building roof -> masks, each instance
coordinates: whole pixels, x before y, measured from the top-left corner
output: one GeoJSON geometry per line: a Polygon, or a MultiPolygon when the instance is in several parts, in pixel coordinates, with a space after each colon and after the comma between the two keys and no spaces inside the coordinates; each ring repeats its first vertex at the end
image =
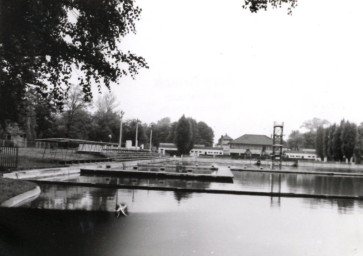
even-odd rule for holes
{"type": "Polygon", "coordinates": [[[176,145],[173,143],[159,143],[159,148],[176,148],[176,145]]]}
{"type": "Polygon", "coordinates": [[[301,148],[300,150],[304,152],[310,153],[314,153],[317,151],[315,149],[311,148],[301,148]]]}
{"type": "MultiPolygon", "coordinates": [[[[222,150],[222,148],[220,147],[206,147],[203,145],[199,144],[195,144],[192,150],[194,149],[195,151],[196,149],[203,150],[222,150]]],[[[174,149],[178,147],[173,143],[160,143],[159,146],[159,148],[172,148],[174,149]]]]}
{"type": "Polygon", "coordinates": [[[233,140],[233,138],[232,138],[226,134],[224,135],[222,135],[221,138],[223,140],[233,140]]]}
{"type": "Polygon", "coordinates": [[[202,150],[223,150],[223,148],[221,147],[206,147],[204,146],[202,147],[195,145],[192,150],[199,150],[197,149],[202,150]]]}
{"type": "Polygon", "coordinates": [[[246,134],[230,142],[232,144],[239,144],[256,145],[272,145],[273,140],[269,137],[265,135],[258,135],[250,134],[246,134]]]}

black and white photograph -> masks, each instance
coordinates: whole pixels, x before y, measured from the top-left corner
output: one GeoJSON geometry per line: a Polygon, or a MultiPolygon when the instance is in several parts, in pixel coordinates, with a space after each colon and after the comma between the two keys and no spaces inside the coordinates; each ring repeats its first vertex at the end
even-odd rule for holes
{"type": "Polygon", "coordinates": [[[332,256],[359,256],[363,254],[363,1],[359,0],[109,0],[0,0],[0,256],[332,256]]]}

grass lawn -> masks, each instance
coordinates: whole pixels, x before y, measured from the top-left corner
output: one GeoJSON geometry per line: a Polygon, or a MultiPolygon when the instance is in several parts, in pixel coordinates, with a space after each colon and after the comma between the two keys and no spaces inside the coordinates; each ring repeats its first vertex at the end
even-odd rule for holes
{"type": "Polygon", "coordinates": [[[33,169],[48,168],[63,167],[64,165],[57,163],[59,162],[53,161],[48,159],[44,160],[43,159],[31,156],[19,156],[18,162],[18,166],[17,170],[28,170],[33,169]]]}
{"type": "Polygon", "coordinates": [[[9,179],[0,178],[0,204],[5,201],[13,197],[31,190],[35,188],[36,184],[31,182],[19,180],[15,180],[9,179]]]}
{"type": "Polygon", "coordinates": [[[16,155],[12,156],[2,155],[0,157],[0,172],[6,172],[18,170],[25,170],[47,168],[53,168],[66,166],[60,162],[62,161],[73,160],[87,160],[100,159],[105,157],[99,154],[76,153],[75,149],[59,149],[55,150],[38,148],[19,148],[18,154],[18,158],[17,168],[15,169],[6,164],[16,160],[16,155]],[[3,161],[7,167],[1,167],[3,161]]]}
{"type": "Polygon", "coordinates": [[[72,160],[97,159],[103,158],[104,157],[96,154],[86,154],[76,153],[75,150],[59,149],[52,151],[49,149],[45,150],[40,148],[19,148],[18,161],[18,166],[17,170],[25,170],[32,169],[45,168],[60,167],[65,165],[60,164],[59,161],[72,160]]]}

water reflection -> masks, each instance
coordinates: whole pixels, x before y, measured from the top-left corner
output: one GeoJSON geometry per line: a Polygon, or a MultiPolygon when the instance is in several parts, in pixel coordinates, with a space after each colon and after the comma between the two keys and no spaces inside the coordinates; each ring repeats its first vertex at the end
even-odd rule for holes
{"type": "Polygon", "coordinates": [[[21,207],[27,207],[41,209],[74,210],[97,211],[114,212],[115,208],[118,203],[126,203],[130,212],[159,212],[163,211],[176,210],[175,206],[180,205],[181,202],[190,198],[193,194],[179,191],[171,192],[157,191],[122,189],[110,189],[94,188],[74,186],[46,185],[41,185],[42,194],[35,200],[21,207]],[[161,202],[160,197],[165,197],[161,202]]]}
{"type": "Polygon", "coordinates": [[[263,191],[309,194],[335,195],[348,196],[363,196],[363,178],[357,177],[333,176],[314,175],[277,173],[275,174],[268,173],[240,172],[234,172],[235,177],[234,179],[236,188],[240,187],[250,189],[254,191],[263,191]]]}
{"type": "Polygon", "coordinates": [[[336,208],[338,213],[343,214],[349,214],[353,213],[356,209],[361,208],[363,208],[363,202],[361,201],[349,199],[343,199],[345,200],[339,199],[317,199],[313,200],[307,199],[303,199],[305,204],[309,206],[312,209],[317,210],[321,209],[321,205],[328,205],[332,208],[336,208]]]}
{"type": "Polygon", "coordinates": [[[35,201],[29,203],[28,205],[40,209],[50,209],[73,210],[77,209],[80,210],[87,210],[110,211],[115,208],[116,200],[116,194],[117,190],[109,189],[102,189],[72,186],[67,187],[61,186],[45,185],[41,187],[42,192],[40,195],[35,201]]]}
{"type": "Polygon", "coordinates": [[[178,202],[179,203],[180,203],[182,199],[187,199],[191,197],[192,193],[186,192],[176,191],[172,192],[174,193],[174,197],[178,202]]]}
{"type": "Polygon", "coordinates": [[[324,175],[286,174],[288,173],[268,173],[248,171],[244,172],[233,171],[234,179],[233,183],[223,183],[217,182],[174,179],[144,178],[126,176],[122,177],[83,176],[73,177],[62,180],[78,183],[96,183],[116,185],[116,184],[133,186],[167,187],[172,188],[208,189],[247,191],[266,192],[277,192],[286,193],[309,194],[333,195],[348,196],[363,196],[363,177],[330,176],[324,175]]]}
{"type": "Polygon", "coordinates": [[[333,256],[352,255],[352,249],[360,256],[363,251],[363,243],[358,237],[362,237],[363,222],[356,222],[363,214],[362,202],[350,200],[335,200],[300,198],[273,198],[257,196],[247,196],[204,194],[197,193],[185,194],[158,191],[101,189],[69,186],[43,186],[40,198],[26,206],[33,209],[0,209],[0,248],[7,248],[8,255],[144,255],[210,255],[213,251],[215,255],[235,255],[241,253],[245,255],[329,255],[333,256]],[[117,219],[112,212],[116,198],[129,204],[131,214],[127,217],[117,219]],[[72,202],[72,211],[56,210],[65,208],[72,202]],[[24,248],[20,253],[14,253],[16,248],[24,248]],[[78,207],[83,210],[93,210],[89,211],[74,210],[78,207]],[[49,210],[38,210],[44,206],[49,210]],[[60,201],[61,196],[69,199],[60,201]]]}
{"type": "Polygon", "coordinates": [[[143,186],[157,186],[170,187],[193,188],[204,189],[210,186],[211,182],[206,181],[202,181],[183,179],[178,179],[146,178],[142,178],[129,176],[117,177],[107,177],[87,175],[84,175],[69,179],[66,181],[70,181],[84,183],[98,183],[115,185],[118,184],[126,185],[143,186]]]}
{"type": "MultiPolygon", "coordinates": [[[[37,199],[23,206],[32,208],[43,209],[76,210],[114,212],[117,203],[124,203],[128,205],[128,209],[131,213],[140,212],[160,212],[179,211],[178,206],[188,204],[190,200],[193,201],[197,198],[203,197],[207,194],[199,193],[192,193],[177,191],[154,191],[144,190],[122,189],[114,189],[94,188],[74,186],[50,185],[41,185],[42,194],[37,199]]],[[[312,209],[321,208],[321,205],[329,205],[337,208],[340,213],[349,213],[350,209],[363,208],[363,202],[358,200],[310,199],[302,199],[305,204],[312,209]]],[[[273,208],[278,208],[282,206],[285,199],[284,197],[263,197],[269,199],[269,205],[273,208]]],[[[257,198],[260,196],[255,196],[251,198],[257,198]]],[[[220,195],[213,195],[219,198],[220,195]]],[[[225,195],[226,199],[229,196],[225,195]]],[[[216,206],[219,204],[216,201],[216,206]]]]}
{"type": "Polygon", "coordinates": [[[90,248],[95,249],[95,245],[103,239],[102,235],[102,227],[107,229],[112,228],[111,224],[114,218],[112,214],[103,212],[46,210],[15,208],[0,208],[0,225],[1,229],[0,236],[0,249],[1,255],[37,256],[42,255],[95,255],[90,248]]]}

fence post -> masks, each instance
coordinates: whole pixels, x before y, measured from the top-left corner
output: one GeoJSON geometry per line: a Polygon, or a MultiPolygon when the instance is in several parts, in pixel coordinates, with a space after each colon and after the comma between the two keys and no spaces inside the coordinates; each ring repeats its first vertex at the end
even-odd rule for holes
{"type": "Polygon", "coordinates": [[[16,157],[15,168],[19,167],[18,166],[18,158],[19,148],[18,147],[14,148],[16,149],[16,157]]]}
{"type": "Polygon", "coordinates": [[[6,168],[17,168],[18,164],[18,147],[16,147],[0,146],[0,166],[6,168]]]}

